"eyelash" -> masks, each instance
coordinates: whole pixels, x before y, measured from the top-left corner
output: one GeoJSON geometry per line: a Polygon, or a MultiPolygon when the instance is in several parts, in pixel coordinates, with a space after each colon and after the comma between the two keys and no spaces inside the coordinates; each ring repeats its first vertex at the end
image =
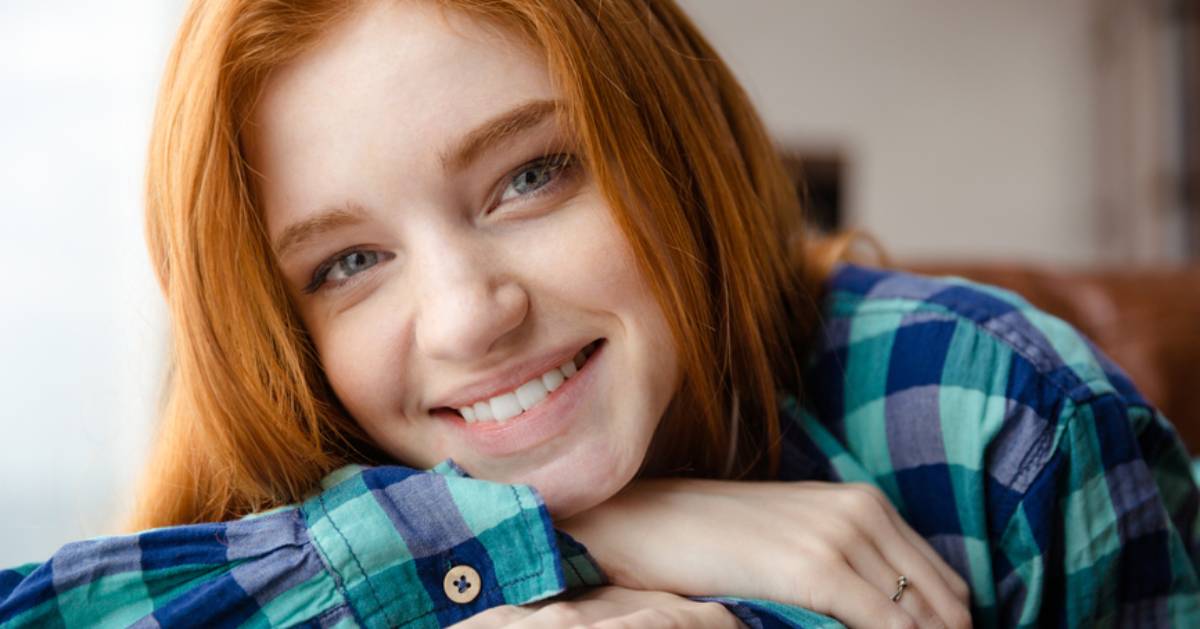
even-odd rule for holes
{"type": "MultiPolygon", "coordinates": [[[[538,168],[546,168],[551,170],[548,181],[536,189],[517,197],[517,199],[531,199],[555,192],[578,167],[577,159],[574,155],[562,153],[544,155],[521,165],[507,176],[508,183],[498,194],[494,194],[488,205],[488,212],[499,206],[504,194],[517,180],[518,176],[538,168]]],[[[314,271],[308,285],[302,291],[307,294],[312,294],[323,288],[327,290],[335,290],[352,282],[363,270],[333,284],[327,281],[328,275],[339,263],[357,254],[378,255],[382,262],[392,258],[392,254],[359,248],[353,248],[336,253],[318,266],[314,271]]]]}

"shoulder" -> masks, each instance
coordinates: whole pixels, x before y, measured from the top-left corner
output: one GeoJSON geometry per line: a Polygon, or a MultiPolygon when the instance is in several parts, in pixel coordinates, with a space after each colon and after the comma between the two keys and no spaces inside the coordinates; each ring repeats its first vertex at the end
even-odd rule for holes
{"type": "MultiPolygon", "coordinates": [[[[898,502],[961,485],[986,486],[992,496],[1008,496],[1006,507],[992,509],[991,517],[1007,515],[1039,475],[1059,457],[1066,425],[1093,404],[1117,400],[1121,408],[1145,403],[1115,365],[1069,324],[1039,310],[1012,292],[958,278],[932,278],[902,272],[843,265],[828,279],[821,303],[823,316],[818,340],[810,355],[801,404],[787,414],[804,428],[797,439],[805,452],[818,448],[829,463],[830,477],[880,483],[898,502]]],[[[930,527],[937,530],[947,514],[930,514],[930,527]]]]}
{"type": "Polygon", "coordinates": [[[885,377],[888,390],[930,385],[981,387],[981,379],[994,380],[1001,375],[1016,402],[1035,392],[1020,389],[1035,383],[1050,390],[1042,393],[1080,402],[1109,393],[1121,394],[1134,404],[1146,404],[1124,374],[1072,325],[1036,308],[1014,292],[956,277],[933,278],[898,271],[843,265],[829,277],[821,304],[825,319],[817,354],[851,351],[886,368],[872,371],[885,377]],[[995,374],[995,368],[1005,368],[1006,373],[995,374]]]}
{"type": "Polygon", "coordinates": [[[803,398],[785,407],[785,459],[817,458],[831,479],[876,483],[888,496],[908,523],[929,540],[960,574],[971,575],[973,590],[995,592],[988,605],[1008,626],[1056,618],[1056,600],[1084,601],[1072,626],[1148,600],[1184,590],[1178,583],[1195,583],[1195,551],[1200,545],[1196,506],[1200,501],[1184,448],[1168,422],[1147,403],[1115,365],[1070,325],[1037,309],[1014,293],[956,278],[929,278],[898,272],[843,265],[829,279],[822,300],[822,335],[811,355],[803,398]],[[1128,601],[1096,597],[1096,592],[1136,580],[1128,601]],[[1026,593],[1047,588],[1045,597],[1026,593]]]}

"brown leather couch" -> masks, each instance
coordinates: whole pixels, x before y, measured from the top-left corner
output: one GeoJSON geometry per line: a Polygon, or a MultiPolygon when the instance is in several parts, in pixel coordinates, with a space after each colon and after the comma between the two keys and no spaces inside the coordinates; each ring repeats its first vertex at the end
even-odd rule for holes
{"type": "Polygon", "coordinates": [[[930,275],[954,275],[1007,288],[1021,294],[1034,305],[1073,324],[1096,343],[1106,354],[1125,370],[1148,400],[1160,408],[1176,427],[1193,456],[1200,454],[1200,265],[1183,268],[1144,270],[1065,270],[1017,264],[924,263],[902,264],[905,268],[930,275]]]}

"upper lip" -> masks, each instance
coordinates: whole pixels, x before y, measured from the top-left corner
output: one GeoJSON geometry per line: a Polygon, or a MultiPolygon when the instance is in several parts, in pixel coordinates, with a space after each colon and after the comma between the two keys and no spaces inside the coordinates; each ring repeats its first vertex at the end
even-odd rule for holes
{"type": "Polygon", "coordinates": [[[581,344],[577,343],[553,349],[534,357],[503,365],[473,382],[436,397],[431,409],[447,407],[456,409],[489,399],[498,395],[511,392],[521,385],[572,359],[591,342],[586,342],[581,344]]]}

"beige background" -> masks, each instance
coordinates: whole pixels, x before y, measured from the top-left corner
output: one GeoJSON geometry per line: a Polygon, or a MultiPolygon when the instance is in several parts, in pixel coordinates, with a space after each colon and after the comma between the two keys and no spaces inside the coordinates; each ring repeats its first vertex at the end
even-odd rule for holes
{"type": "Polygon", "coordinates": [[[988,2],[944,0],[731,2],[724,0],[681,0],[746,85],[774,133],[787,145],[841,153],[850,161],[849,221],[876,234],[897,257],[968,257],[1078,264],[1171,260],[1180,257],[1182,241],[1170,220],[1171,200],[1162,190],[1172,166],[1168,119],[1174,113],[1165,101],[1167,26],[1150,0],[1081,0],[988,2]]]}

